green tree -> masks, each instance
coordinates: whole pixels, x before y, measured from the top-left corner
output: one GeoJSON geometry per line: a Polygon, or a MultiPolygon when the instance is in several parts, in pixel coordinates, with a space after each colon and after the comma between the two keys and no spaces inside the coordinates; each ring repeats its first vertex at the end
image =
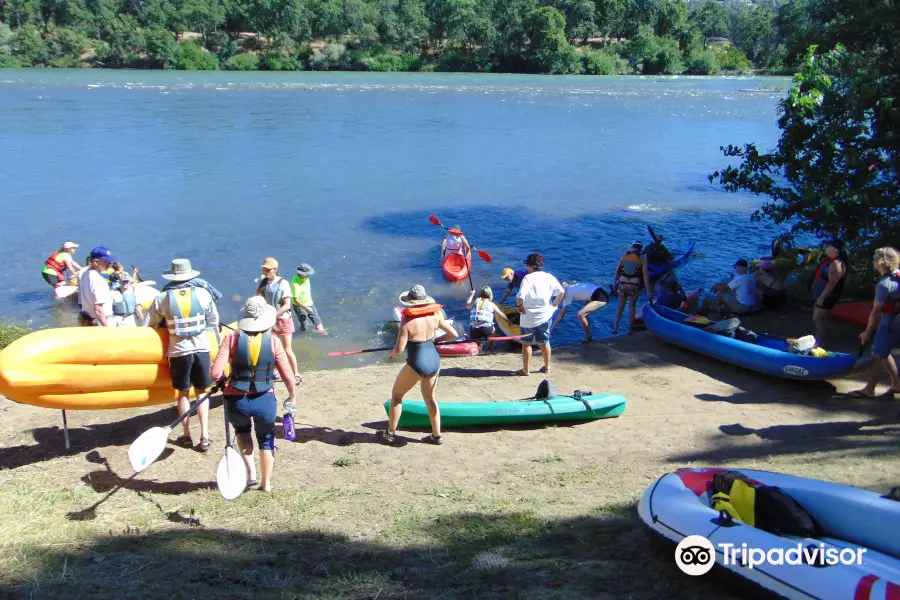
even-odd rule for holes
{"type": "Polygon", "coordinates": [[[218,59],[216,55],[205,50],[200,46],[193,42],[183,42],[178,44],[172,59],[166,66],[168,68],[182,70],[218,70],[218,59]]]}
{"type": "Polygon", "coordinates": [[[692,18],[700,30],[704,38],[720,37],[728,34],[729,30],[729,22],[728,13],[723,4],[714,0],[706,0],[695,13],[692,18]]]}
{"type": "Polygon", "coordinates": [[[630,41],[628,49],[632,66],[638,71],[646,75],[665,74],[678,74],[684,70],[683,57],[677,41],[671,38],[666,38],[655,35],[650,25],[641,25],[637,35],[630,41]]]}
{"type": "Polygon", "coordinates": [[[13,54],[17,55],[24,66],[40,66],[46,64],[49,58],[49,51],[46,42],[42,37],[39,30],[36,26],[29,24],[21,27],[16,30],[12,45],[13,54]]]}
{"type": "Polygon", "coordinates": [[[12,55],[12,48],[14,36],[9,26],[0,20],[0,57],[12,55]]]}
{"type": "Polygon", "coordinates": [[[770,10],[762,6],[751,8],[742,5],[732,15],[731,38],[732,44],[743,52],[754,63],[758,65],[764,64],[766,60],[773,52],[777,44],[777,31],[775,27],[775,14],[770,10]]]}
{"type": "Polygon", "coordinates": [[[530,11],[526,16],[526,23],[529,40],[528,56],[538,71],[559,74],[578,73],[581,69],[581,61],[566,37],[565,28],[565,17],[555,8],[547,6],[530,11]]]}
{"type": "Polygon", "coordinates": [[[165,67],[172,62],[175,56],[177,45],[174,37],[170,31],[161,28],[155,27],[144,32],[144,46],[146,50],[147,66],[160,69],[165,67]]]}

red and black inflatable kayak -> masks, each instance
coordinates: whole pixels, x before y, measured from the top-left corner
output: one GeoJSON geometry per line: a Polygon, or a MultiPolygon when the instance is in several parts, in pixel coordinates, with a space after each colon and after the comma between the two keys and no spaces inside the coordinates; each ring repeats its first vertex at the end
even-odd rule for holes
{"type": "Polygon", "coordinates": [[[459,254],[449,254],[444,257],[441,263],[441,267],[442,273],[445,279],[452,282],[462,281],[468,277],[472,261],[470,252],[465,258],[459,254]]]}
{"type": "Polygon", "coordinates": [[[829,314],[829,320],[854,326],[864,329],[867,327],[869,315],[872,309],[873,301],[860,301],[854,302],[840,303],[836,304],[829,314]]]}

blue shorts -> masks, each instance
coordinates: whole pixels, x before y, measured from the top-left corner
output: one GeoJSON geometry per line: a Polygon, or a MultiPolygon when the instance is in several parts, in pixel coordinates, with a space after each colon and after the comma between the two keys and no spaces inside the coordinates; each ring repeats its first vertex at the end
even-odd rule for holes
{"type": "Polygon", "coordinates": [[[877,355],[882,358],[887,358],[891,353],[892,349],[900,346],[900,327],[896,323],[892,326],[881,322],[878,328],[875,335],[872,348],[872,353],[877,355]]]}
{"type": "MultiPolygon", "coordinates": [[[[523,334],[533,334],[532,343],[544,344],[550,342],[550,328],[553,320],[549,320],[547,322],[532,328],[524,327],[520,328],[523,334]]],[[[528,342],[529,338],[522,338],[524,342],[528,342]]]]}
{"type": "Polygon", "coordinates": [[[274,443],[275,420],[277,415],[277,402],[273,391],[264,393],[241,396],[233,395],[224,395],[224,399],[228,404],[228,420],[238,434],[249,434],[251,430],[251,422],[260,450],[272,450],[274,443]]]}

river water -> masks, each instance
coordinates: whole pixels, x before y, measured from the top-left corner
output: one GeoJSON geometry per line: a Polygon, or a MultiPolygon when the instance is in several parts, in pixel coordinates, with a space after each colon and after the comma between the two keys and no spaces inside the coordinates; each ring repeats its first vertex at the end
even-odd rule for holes
{"type": "MultiPolygon", "coordinates": [[[[753,88],[789,86],[784,78],[595,77],[441,74],[160,72],[81,70],[0,71],[0,186],[5,226],[6,267],[0,273],[0,320],[50,327],[74,324],[74,305],[59,305],[39,275],[42,261],[65,240],[80,243],[79,261],[92,246],[106,245],[127,265],[136,264],[145,279],[157,279],[173,257],[187,257],[225,296],[218,305],[226,321],[235,318],[242,299],[253,292],[262,259],[274,255],[291,278],[295,265],[305,261],[317,269],[312,281],[315,302],[331,336],[295,336],[295,351],[306,368],[342,367],[385,357],[378,353],[332,360],[327,351],[390,344],[394,339],[382,329],[399,292],[419,282],[456,317],[468,321],[463,305],[469,286],[442,281],[438,259],[442,230],[427,221],[429,214],[463,227],[472,244],[491,253],[493,264],[474,259],[474,286],[490,284],[502,295],[501,268],[519,265],[530,251],[545,254],[547,270],[563,279],[610,284],[618,257],[634,239],[648,240],[647,224],[664,234],[671,249],[697,240],[696,258],[678,271],[684,287],[707,285],[727,274],[735,258],[763,255],[780,228],[749,222],[760,198],[723,192],[705,176],[727,164],[718,147],[753,142],[766,149],[777,142],[776,105],[785,92],[749,92],[753,88]]],[[[571,313],[554,334],[554,345],[579,341],[583,332],[571,313]]],[[[615,312],[615,301],[593,316],[594,337],[609,335],[615,312]]]]}

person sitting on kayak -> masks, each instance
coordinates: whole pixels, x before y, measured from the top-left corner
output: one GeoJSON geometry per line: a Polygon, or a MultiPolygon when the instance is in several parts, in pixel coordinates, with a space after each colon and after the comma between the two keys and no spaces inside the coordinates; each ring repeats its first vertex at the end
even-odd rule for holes
{"type": "Polygon", "coordinates": [[[756,285],[759,291],[761,303],[762,307],[773,309],[778,308],[784,305],[787,299],[784,281],[777,273],[774,269],[774,263],[770,260],[762,260],[759,265],[758,271],[755,276],[756,285]]]}
{"type": "Polygon", "coordinates": [[[443,444],[440,426],[440,412],[435,396],[435,389],[441,365],[435,342],[450,341],[457,338],[457,332],[443,316],[441,305],[435,303],[434,299],[428,296],[423,286],[415,285],[399,297],[400,303],[405,306],[395,346],[388,355],[389,360],[399,356],[406,350],[407,354],[406,364],[397,375],[392,389],[387,430],[380,430],[375,434],[379,442],[391,445],[396,444],[396,431],[401,416],[403,398],[418,381],[431,423],[432,433],[423,440],[435,444],[443,444]],[[439,328],[446,333],[435,341],[434,335],[439,328]]]}
{"type": "Polygon", "coordinates": [[[757,310],[758,304],[758,290],[752,275],[748,274],[748,262],[744,259],[739,259],[733,266],[737,275],[730,282],[720,282],[715,284],[712,289],[717,295],[719,312],[725,309],[737,314],[746,314],[757,310]]]}
{"type": "Polygon", "coordinates": [[[281,341],[271,330],[276,323],[276,310],[260,296],[253,296],[247,299],[239,314],[238,326],[240,331],[228,333],[221,341],[209,374],[213,381],[222,380],[226,365],[230,365],[231,375],[222,396],[227,405],[228,422],[235,427],[236,440],[248,470],[248,487],[257,485],[253,442],[250,434],[253,429],[260,452],[261,476],[259,482],[261,492],[271,492],[271,476],[274,465],[275,422],[277,414],[277,401],[273,390],[275,369],[279,371],[288,391],[287,403],[294,404],[295,388],[292,377],[293,371],[281,341]]]}
{"type": "Polygon", "coordinates": [[[68,285],[69,280],[75,277],[82,271],[88,267],[81,266],[74,262],[73,258],[75,251],[79,246],[73,242],[65,242],[60,248],[49,256],[45,261],[41,273],[44,280],[50,285],[55,288],[68,285]]]}
{"type": "Polygon", "coordinates": [[[448,230],[447,235],[443,241],[442,245],[441,260],[448,254],[458,254],[468,258],[471,248],[459,225],[455,225],[454,227],[448,230]]]}
{"type": "Polygon", "coordinates": [[[494,321],[495,317],[501,319],[505,322],[508,322],[506,315],[492,302],[493,294],[490,286],[485,286],[480,289],[478,299],[475,300],[475,290],[471,291],[466,303],[466,307],[471,309],[470,314],[470,332],[469,337],[472,339],[482,339],[491,337],[494,332],[494,321]]]}
{"type": "Polygon", "coordinates": [[[112,303],[113,318],[119,327],[127,326],[134,327],[143,322],[144,317],[142,306],[138,303],[132,278],[126,271],[112,273],[109,280],[112,303]]]}
{"type": "Polygon", "coordinates": [[[566,314],[568,306],[574,302],[584,302],[585,304],[577,314],[579,320],[585,332],[585,337],[581,343],[590,343],[592,339],[590,324],[587,318],[588,315],[606,306],[609,300],[609,294],[599,286],[588,282],[571,285],[563,284],[565,291],[561,310],[556,317],[551,327],[551,333],[566,314]]]}
{"type": "Polygon", "coordinates": [[[900,347],[900,253],[892,247],[884,247],[876,250],[873,257],[873,267],[882,277],[876,287],[875,297],[868,321],[866,330],[859,336],[860,342],[864,345],[874,338],[872,349],[873,364],[865,387],[860,390],[850,392],[848,396],[870,398],[874,397],[878,379],[882,371],[886,370],[890,378],[890,388],[879,397],[887,399],[895,399],[900,392],[900,374],[891,353],[894,348],[900,347]]]}
{"type": "Polygon", "coordinates": [[[528,273],[526,270],[518,269],[514,270],[508,267],[503,269],[501,276],[502,279],[508,282],[508,284],[505,292],[498,304],[504,304],[506,300],[513,292],[517,292],[523,279],[528,273]]]}
{"type": "Polygon", "coordinates": [[[815,337],[820,344],[824,345],[829,314],[840,299],[843,293],[849,266],[848,257],[842,241],[837,239],[832,239],[826,242],[826,250],[827,258],[818,265],[809,287],[815,301],[813,312],[813,320],[815,337]]]}
{"type": "Polygon", "coordinates": [[[613,333],[617,335],[619,326],[626,304],[630,303],[629,321],[627,333],[631,335],[636,314],[636,305],[642,289],[646,288],[649,294],[651,289],[649,277],[648,258],[642,251],[643,247],[642,242],[635,240],[631,248],[618,262],[615,273],[613,290],[618,298],[618,305],[614,324],[613,333]]]}

